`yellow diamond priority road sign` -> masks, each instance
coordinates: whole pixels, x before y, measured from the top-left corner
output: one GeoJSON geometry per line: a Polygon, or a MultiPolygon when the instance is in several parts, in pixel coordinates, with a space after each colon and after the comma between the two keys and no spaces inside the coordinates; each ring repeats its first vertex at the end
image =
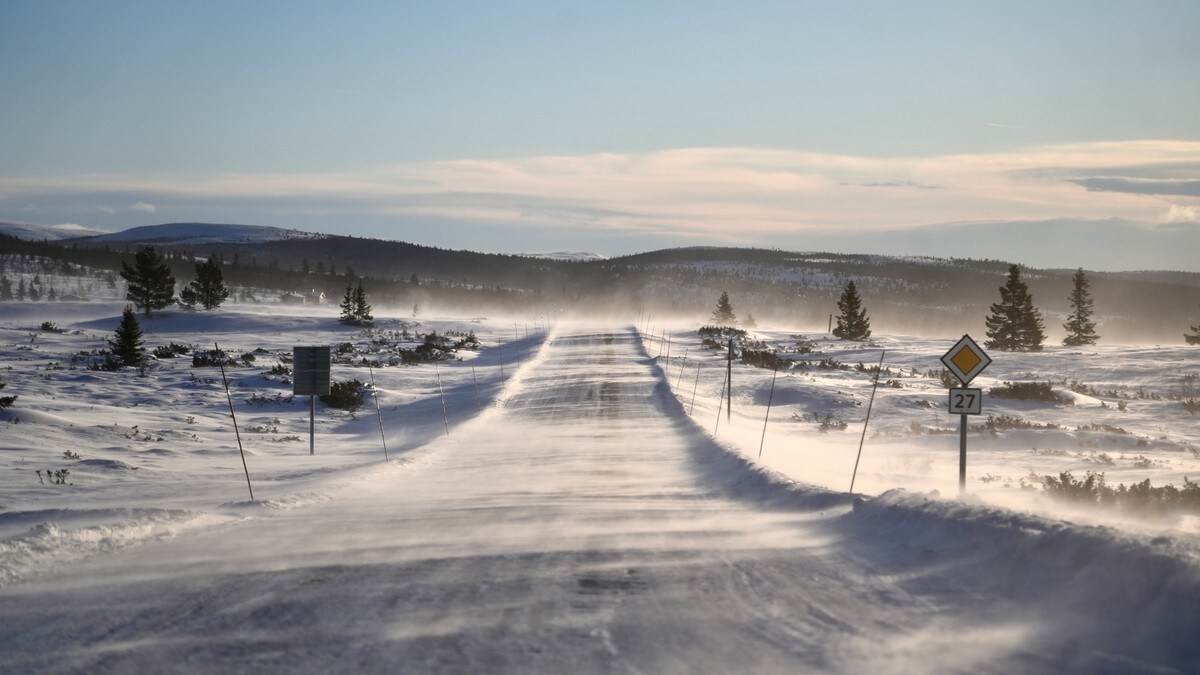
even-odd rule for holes
{"type": "Polygon", "coordinates": [[[990,364],[992,360],[974,341],[969,335],[965,335],[940,359],[945,365],[960,381],[964,387],[990,364]]]}

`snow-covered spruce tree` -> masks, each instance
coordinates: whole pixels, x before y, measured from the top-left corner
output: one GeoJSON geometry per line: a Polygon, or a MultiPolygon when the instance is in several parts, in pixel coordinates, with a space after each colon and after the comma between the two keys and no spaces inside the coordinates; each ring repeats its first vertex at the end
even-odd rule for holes
{"type": "Polygon", "coordinates": [[[1063,324],[1066,334],[1062,343],[1066,346],[1077,346],[1095,344],[1100,337],[1096,334],[1096,323],[1091,318],[1093,311],[1093,301],[1089,292],[1089,283],[1082,268],[1079,268],[1073,277],[1073,289],[1069,297],[1072,310],[1067,322],[1063,324]]]}
{"type": "Polygon", "coordinates": [[[113,355],[120,365],[142,368],[145,362],[144,348],[142,339],[143,333],[138,322],[132,305],[127,305],[122,315],[122,319],[109,343],[113,355]]]}
{"type": "Polygon", "coordinates": [[[1000,287],[1001,301],[990,306],[991,313],[986,319],[986,335],[990,339],[984,343],[987,348],[1003,351],[1041,351],[1045,337],[1041,313],[1034,305],[1026,284],[1021,280],[1018,265],[1010,265],[1008,279],[1005,285],[1000,287]]]}
{"type": "Polygon", "coordinates": [[[727,292],[723,291],[718,299],[716,307],[712,314],[712,318],[719,326],[732,326],[736,325],[736,318],[731,301],[727,292]]]}
{"type": "Polygon", "coordinates": [[[206,260],[195,265],[196,278],[180,292],[180,303],[189,308],[193,308],[198,304],[205,310],[211,310],[220,306],[229,296],[229,292],[223,282],[223,273],[215,253],[206,260]]]}
{"type": "Polygon", "coordinates": [[[129,283],[126,298],[137,308],[142,309],[147,317],[151,316],[152,310],[164,308],[174,303],[175,279],[163,258],[149,245],[138,250],[132,267],[126,262],[122,262],[121,277],[129,283]]]}
{"type": "Polygon", "coordinates": [[[845,340],[858,341],[865,340],[871,336],[870,323],[865,310],[861,305],[861,300],[854,282],[850,281],[846,286],[837,304],[840,314],[837,319],[837,325],[833,330],[833,335],[845,340]]]}

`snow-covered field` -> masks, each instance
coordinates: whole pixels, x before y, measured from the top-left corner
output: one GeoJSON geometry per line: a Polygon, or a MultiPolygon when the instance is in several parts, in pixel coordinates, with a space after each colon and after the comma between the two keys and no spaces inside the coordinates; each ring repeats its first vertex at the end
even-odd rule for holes
{"type": "MultiPolygon", "coordinates": [[[[772,371],[734,363],[731,419],[718,410],[725,370],[723,355],[704,350],[693,326],[661,327],[474,318],[406,319],[379,315],[375,334],[337,324],[336,309],[235,306],[212,313],[169,312],[142,323],[148,348],[175,343],[255,357],[227,370],[246,468],[244,472],[220,370],[193,367],[189,357],[156,360],[145,375],[87,369],[119,321],[121,303],[13,303],[0,307],[0,394],[20,397],[0,418],[0,670],[15,672],[899,672],[1191,672],[1200,661],[1200,570],[1195,519],[1178,514],[1142,521],[1094,510],[1074,512],[1042,496],[1040,476],[1103,470],[1109,483],[1174,483],[1200,473],[1200,419],[1180,405],[1182,376],[1197,371],[1197,351],[1181,347],[1050,348],[1042,354],[1000,354],[975,384],[986,389],[1010,381],[1050,380],[1072,405],[985,398],[983,417],[1005,415],[1040,428],[981,430],[969,434],[968,496],[958,498],[958,420],[945,414],[946,391],[929,373],[952,342],[884,336],[863,347],[808,333],[812,353],[784,355],[813,365],[772,379],[772,371]],[[375,381],[378,399],[351,413],[317,405],[315,454],[308,453],[309,405],[278,372],[295,345],[342,344],[349,363],[334,366],[333,379],[375,381]],[[364,367],[362,357],[390,364],[389,349],[429,332],[476,335],[483,346],[439,365],[364,367]],[[853,368],[880,362],[885,368],[872,408],[852,496],[848,491],[871,394],[871,376],[853,368]]],[[[767,345],[795,347],[797,330],[756,333],[767,345]]]]}

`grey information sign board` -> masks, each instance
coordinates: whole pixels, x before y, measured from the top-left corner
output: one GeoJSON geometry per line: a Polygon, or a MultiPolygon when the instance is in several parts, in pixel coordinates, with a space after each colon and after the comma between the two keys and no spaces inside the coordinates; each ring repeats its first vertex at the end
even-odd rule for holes
{"type": "Polygon", "coordinates": [[[325,396],[329,394],[331,379],[331,351],[329,346],[312,346],[308,347],[294,346],[293,351],[293,395],[312,395],[325,396]]]}

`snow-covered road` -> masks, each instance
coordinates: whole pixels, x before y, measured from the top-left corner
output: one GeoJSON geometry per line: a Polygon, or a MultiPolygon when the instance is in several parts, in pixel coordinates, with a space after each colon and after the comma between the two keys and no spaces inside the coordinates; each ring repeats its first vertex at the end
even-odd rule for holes
{"type": "MultiPolygon", "coordinates": [[[[509,386],[507,401],[405,458],[358,474],[305,507],[277,510],[230,504],[235,520],[90,559],[64,572],[0,590],[1,669],[13,672],[632,672],[1143,672],[1157,666],[1174,673],[1193,655],[1168,638],[1162,650],[1142,639],[1091,641],[1120,631],[1122,621],[1080,621],[1095,610],[1084,592],[1034,597],[1013,583],[1020,575],[976,582],[967,566],[1002,552],[975,529],[962,545],[934,537],[914,550],[879,528],[879,512],[852,512],[851,497],[771,483],[720,447],[685,414],[633,330],[580,330],[555,333],[509,386]]],[[[1038,587],[1069,583],[1070,574],[1050,569],[1038,587]]],[[[1194,609],[1178,629],[1195,626],[1194,609]]]]}

